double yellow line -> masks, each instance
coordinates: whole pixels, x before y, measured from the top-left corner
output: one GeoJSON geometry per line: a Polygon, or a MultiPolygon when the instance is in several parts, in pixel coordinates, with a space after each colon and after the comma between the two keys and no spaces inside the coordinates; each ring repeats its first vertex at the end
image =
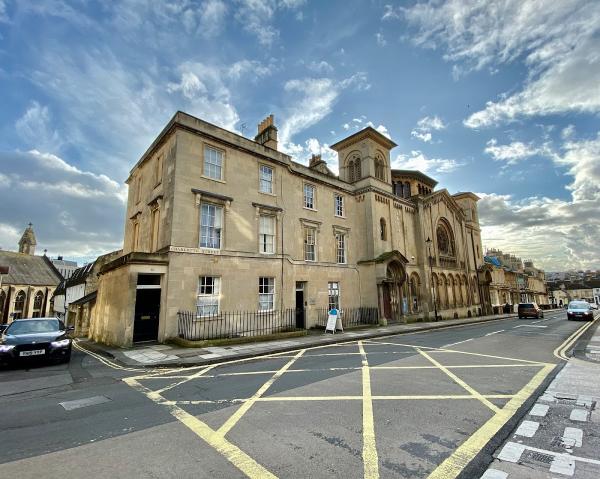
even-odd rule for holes
{"type": "Polygon", "coordinates": [[[582,334],[586,331],[593,325],[594,325],[600,316],[597,316],[594,320],[584,325],[577,330],[570,336],[559,346],[553,352],[554,356],[562,360],[568,361],[570,357],[566,356],[566,352],[572,347],[582,334]]]}

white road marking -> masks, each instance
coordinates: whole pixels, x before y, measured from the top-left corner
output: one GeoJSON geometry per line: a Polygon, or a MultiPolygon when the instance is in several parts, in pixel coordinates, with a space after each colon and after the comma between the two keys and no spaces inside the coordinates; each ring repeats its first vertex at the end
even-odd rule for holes
{"type": "Polygon", "coordinates": [[[532,416],[538,416],[545,417],[549,409],[549,406],[547,405],[536,403],[529,413],[532,416]]]}
{"type": "Polygon", "coordinates": [[[505,329],[489,333],[485,335],[486,337],[489,336],[500,333],[506,331],[504,330],[505,329]]]}
{"type": "Polygon", "coordinates": [[[575,471],[575,460],[571,457],[565,454],[566,455],[557,455],[553,460],[550,466],[550,472],[569,476],[573,476],[575,471]]]}
{"type": "Polygon", "coordinates": [[[500,453],[497,457],[499,460],[516,463],[520,461],[521,456],[525,450],[525,445],[512,442],[507,442],[500,453]]]}
{"type": "Polygon", "coordinates": [[[520,436],[527,437],[533,437],[537,431],[540,425],[538,422],[525,420],[523,421],[515,432],[515,434],[520,436]]]}
{"type": "Polygon", "coordinates": [[[64,409],[68,411],[84,407],[100,404],[111,401],[112,400],[104,396],[94,396],[94,397],[62,402],[59,403],[64,409]]]}
{"type": "Polygon", "coordinates": [[[566,427],[563,434],[563,438],[574,442],[574,447],[581,447],[582,445],[583,434],[583,430],[578,428],[566,427]]]}
{"type": "Polygon", "coordinates": [[[485,472],[481,477],[480,479],[506,479],[508,476],[508,474],[502,471],[495,469],[489,469],[485,471],[485,472]]]}
{"type": "Polygon", "coordinates": [[[542,328],[547,328],[547,326],[543,325],[535,325],[532,324],[528,325],[522,325],[514,326],[513,329],[525,327],[542,328]]]}
{"type": "Polygon", "coordinates": [[[475,338],[471,338],[469,339],[453,343],[447,344],[441,347],[444,348],[448,347],[453,346],[467,342],[471,341],[475,338]]]}
{"type": "Polygon", "coordinates": [[[588,414],[587,410],[581,409],[573,409],[570,415],[570,420],[581,422],[586,422],[588,414]]]}

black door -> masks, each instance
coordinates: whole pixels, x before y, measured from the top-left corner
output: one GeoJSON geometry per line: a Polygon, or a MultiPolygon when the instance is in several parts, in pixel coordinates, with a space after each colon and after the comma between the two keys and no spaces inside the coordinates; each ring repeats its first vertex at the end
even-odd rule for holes
{"type": "Polygon", "coordinates": [[[137,289],[136,294],[136,300],[133,338],[133,342],[157,340],[158,335],[161,289],[156,288],[154,289],[137,289]]]}
{"type": "Polygon", "coordinates": [[[305,315],[304,296],[304,292],[303,283],[298,283],[296,289],[296,328],[303,329],[305,328],[305,315]]]}

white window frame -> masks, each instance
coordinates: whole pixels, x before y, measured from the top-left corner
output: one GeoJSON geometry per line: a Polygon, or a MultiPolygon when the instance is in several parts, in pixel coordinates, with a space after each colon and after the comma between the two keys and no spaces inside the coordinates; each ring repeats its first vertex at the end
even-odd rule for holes
{"type": "Polygon", "coordinates": [[[334,194],[334,213],[336,217],[345,217],[345,205],[344,196],[339,194],[334,194]]]}
{"type": "Polygon", "coordinates": [[[340,308],[340,283],[337,281],[333,282],[328,282],[328,312],[334,307],[339,310],[340,308]],[[335,300],[332,302],[332,298],[335,300]]]}
{"type": "Polygon", "coordinates": [[[218,315],[220,311],[221,278],[217,276],[200,276],[198,282],[196,309],[196,314],[197,318],[209,317],[218,315]],[[205,308],[210,308],[214,311],[205,314],[205,308]],[[208,293],[206,292],[208,288],[212,288],[212,292],[208,293]]]}
{"type": "Polygon", "coordinates": [[[274,194],[274,168],[263,164],[259,164],[259,193],[274,194]],[[270,171],[270,179],[265,178],[263,175],[267,170],[270,171]],[[264,189],[265,185],[268,185],[268,188],[264,189]]]}
{"type": "Polygon", "coordinates": [[[220,250],[223,245],[223,229],[224,209],[221,205],[205,202],[200,203],[200,220],[199,243],[199,247],[209,249],[220,250]],[[203,224],[203,214],[205,210],[209,213],[208,218],[213,218],[212,225],[209,220],[207,224],[203,224]],[[213,229],[216,233],[216,237],[218,240],[218,246],[214,246],[214,241],[210,241],[213,239],[210,233],[213,229]],[[210,234],[203,234],[204,228],[208,228],[206,232],[210,234]],[[206,243],[203,245],[203,239],[206,238],[206,243]],[[211,216],[210,214],[211,210],[215,213],[211,216]]]}
{"type": "Polygon", "coordinates": [[[225,153],[224,151],[207,144],[205,144],[203,154],[203,176],[210,179],[214,180],[223,181],[224,166],[225,160],[225,153]],[[219,160],[218,162],[211,158],[211,153],[214,152],[216,156],[214,157],[219,160]],[[214,176],[218,168],[219,176],[214,176]]]}
{"type": "Polygon", "coordinates": [[[336,250],[336,260],[337,264],[347,264],[347,256],[346,233],[336,232],[335,236],[336,250]]]}
{"type": "Polygon", "coordinates": [[[275,307],[275,277],[259,277],[259,284],[258,307],[258,311],[264,312],[267,311],[273,311],[275,307]],[[271,306],[264,309],[264,305],[271,306]]]}
{"type": "Polygon", "coordinates": [[[317,228],[309,226],[304,226],[304,235],[303,239],[304,259],[306,261],[315,262],[317,259],[317,253],[316,255],[317,247],[317,228]],[[312,247],[312,260],[309,256],[309,247],[312,247]]]}
{"type": "Polygon", "coordinates": [[[316,210],[316,187],[313,185],[308,183],[304,183],[303,188],[303,207],[312,210],[316,210]],[[312,192],[310,196],[307,195],[308,190],[312,192]],[[310,205],[309,202],[309,198],[310,200],[310,205]]]}
{"type": "Polygon", "coordinates": [[[272,215],[261,214],[259,217],[259,252],[262,254],[275,254],[276,246],[276,216],[272,215]],[[266,220],[270,221],[272,226],[270,232],[266,231],[265,224],[266,220]]]}

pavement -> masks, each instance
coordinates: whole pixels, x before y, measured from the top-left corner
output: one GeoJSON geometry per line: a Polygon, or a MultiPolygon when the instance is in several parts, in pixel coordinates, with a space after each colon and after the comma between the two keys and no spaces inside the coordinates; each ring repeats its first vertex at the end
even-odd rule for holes
{"type": "Polygon", "coordinates": [[[576,479],[596,479],[600,477],[600,366],[598,362],[600,343],[599,313],[578,344],[574,344],[575,355],[568,361],[500,447],[493,454],[494,460],[480,479],[539,479],[568,477],[576,479]]]}
{"type": "Polygon", "coordinates": [[[353,329],[333,334],[312,329],[307,336],[290,339],[285,339],[237,345],[215,347],[189,348],[166,344],[142,344],[129,348],[110,347],[85,339],[78,340],[77,345],[84,350],[109,358],[121,366],[158,368],[162,367],[179,367],[209,365],[226,360],[238,360],[263,355],[290,351],[302,348],[340,343],[356,339],[365,339],[400,334],[405,334],[463,325],[475,324],[517,317],[516,313],[495,315],[460,319],[379,326],[362,329],[353,329]]]}

